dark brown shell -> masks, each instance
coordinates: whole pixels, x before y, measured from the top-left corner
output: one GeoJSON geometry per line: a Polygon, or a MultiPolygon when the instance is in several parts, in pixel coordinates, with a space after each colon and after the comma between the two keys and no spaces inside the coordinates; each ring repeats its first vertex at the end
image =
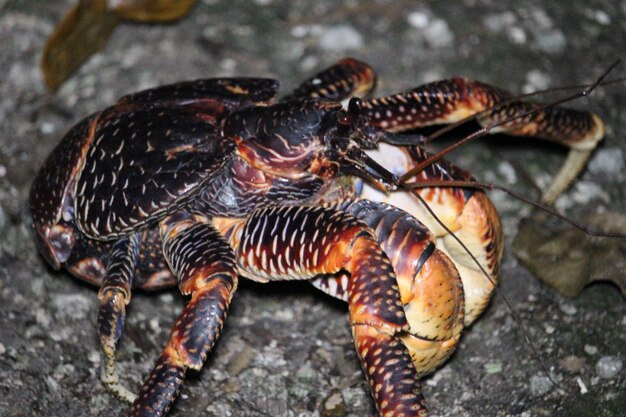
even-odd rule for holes
{"type": "Polygon", "coordinates": [[[118,111],[116,107],[103,115],[103,120],[94,131],[94,138],[86,155],[84,165],[76,184],[75,215],[77,225],[88,236],[100,239],[109,239],[127,233],[181,205],[208,179],[229,160],[235,148],[233,141],[221,136],[219,126],[213,122],[203,120],[193,113],[182,107],[164,108],[155,107],[128,111],[118,111]]]}
{"type": "Polygon", "coordinates": [[[229,161],[235,148],[235,143],[221,135],[220,125],[223,118],[233,110],[248,104],[272,100],[276,95],[278,84],[275,80],[254,78],[199,80],[168,85],[135,93],[121,98],[117,105],[102,112],[93,132],[93,140],[85,157],[84,165],[76,184],[75,216],[78,227],[89,237],[106,240],[125,234],[178,208],[192,197],[201,186],[229,161]]]}

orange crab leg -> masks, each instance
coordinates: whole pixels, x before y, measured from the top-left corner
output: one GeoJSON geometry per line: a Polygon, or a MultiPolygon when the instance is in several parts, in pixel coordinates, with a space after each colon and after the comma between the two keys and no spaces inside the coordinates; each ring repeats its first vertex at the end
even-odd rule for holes
{"type": "Polygon", "coordinates": [[[590,155],[604,135],[604,124],[597,114],[554,106],[543,107],[542,105],[513,100],[511,94],[486,84],[464,78],[454,78],[422,85],[406,92],[364,101],[362,105],[364,112],[370,119],[371,124],[391,132],[399,132],[437,124],[451,124],[475,115],[479,123],[484,127],[499,124],[490,133],[504,132],[510,135],[535,137],[556,142],[571,148],[567,159],[542,197],[543,202],[551,203],[564,191],[583,168],[590,155]]]}
{"type": "Polygon", "coordinates": [[[409,329],[404,313],[399,290],[392,264],[373,236],[373,231],[351,214],[325,207],[283,207],[260,208],[246,220],[236,222],[231,219],[213,219],[213,223],[228,238],[236,253],[239,270],[242,274],[257,280],[278,280],[311,278],[323,274],[334,274],[344,270],[350,274],[348,286],[349,315],[357,351],[381,416],[426,416],[426,411],[417,372],[413,366],[410,355],[398,337],[409,329]]]}
{"type": "Polygon", "coordinates": [[[208,353],[216,341],[220,334],[232,296],[238,284],[234,256],[228,244],[210,224],[202,217],[181,213],[168,217],[161,222],[161,237],[163,244],[163,252],[173,273],[177,276],[180,292],[185,295],[190,295],[190,299],[177,321],[170,335],[169,341],[159,357],[153,370],[142,387],[128,415],[132,417],[147,416],[153,417],[166,415],[176,397],[184,379],[185,372],[188,368],[201,369],[208,353]]]}
{"type": "MultiPolygon", "coordinates": [[[[400,338],[409,351],[418,374],[422,375],[432,371],[446,359],[454,350],[464,326],[464,305],[463,286],[457,270],[450,259],[436,247],[435,237],[422,223],[402,210],[386,204],[364,200],[342,202],[337,205],[338,209],[352,214],[364,222],[372,229],[379,244],[389,258],[396,274],[402,302],[410,330],[400,338]]],[[[338,275],[319,277],[312,281],[313,285],[331,295],[347,301],[349,278],[343,274],[338,275]]]]}

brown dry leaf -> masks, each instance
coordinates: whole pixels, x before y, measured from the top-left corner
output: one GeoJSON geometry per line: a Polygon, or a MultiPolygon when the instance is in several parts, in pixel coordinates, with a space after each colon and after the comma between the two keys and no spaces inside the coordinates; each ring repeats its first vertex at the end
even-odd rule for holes
{"type": "Polygon", "coordinates": [[[129,20],[143,22],[165,22],[175,20],[187,14],[195,4],[197,0],[118,0],[110,2],[110,8],[120,17],[129,20]]]}
{"type": "Polygon", "coordinates": [[[143,22],[163,22],[175,20],[187,14],[195,4],[197,0],[119,0],[115,1],[99,0],[80,0],[62,20],[49,38],[44,50],[42,61],[42,67],[46,84],[51,90],[55,90],[86,59],[94,53],[103,48],[112,32],[122,19],[143,22]]]}
{"type": "MultiPolygon", "coordinates": [[[[526,267],[532,271],[534,275],[566,296],[574,297],[587,285],[595,281],[611,281],[619,287],[623,295],[626,296],[626,238],[606,238],[592,237],[576,229],[553,226],[544,216],[535,215],[522,221],[513,245],[514,253],[526,267]]],[[[595,214],[588,223],[601,230],[622,233],[626,233],[626,217],[616,213],[595,214]]]]}
{"type": "Polygon", "coordinates": [[[43,53],[42,66],[46,83],[51,90],[55,90],[84,60],[102,48],[106,43],[110,35],[119,22],[119,18],[115,14],[108,10],[106,0],[81,0],[70,11],[56,28],[48,40],[43,53]]]}

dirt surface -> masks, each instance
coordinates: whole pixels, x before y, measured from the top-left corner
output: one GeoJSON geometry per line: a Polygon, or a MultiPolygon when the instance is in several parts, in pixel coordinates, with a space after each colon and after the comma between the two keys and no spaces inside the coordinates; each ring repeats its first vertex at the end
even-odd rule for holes
{"type": "MultiPolygon", "coordinates": [[[[379,70],[381,92],[387,93],[448,76],[465,75],[517,92],[591,82],[617,58],[626,58],[626,1],[579,0],[566,2],[468,0],[455,2],[289,0],[203,0],[185,20],[170,25],[121,25],[104,51],[93,57],[54,95],[44,88],[38,65],[45,40],[72,1],[40,2],[0,0],[0,293],[0,416],[118,416],[128,407],[103,390],[98,377],[101,358],[95,326],[97,303],[96,291],[65,273],[52,271],[37,254],[32,238],[26,200],[34,173],[65,131],[79,120],[128,92],[174,81],[204,77],[242,75],[270,76],[280,79],[285,92],[313,72],[345,55],[365,60],[379,70]]],[[[542,360],[566,393],[550,385],[506,305],[497,297],[481,320],[465,333],[458,351],[444,367],[423,382],[432,416],[622,416],[626,399],[625,373],[626,311],[623,297],[612,284],[593,284],[574,299],[562,298],[520,266],[509,250],[504,261],[501,289],[521,319],[542,360]]],[[[357,361],[346,320],[346,308],[304,284],[260,285],[244,282],[236,295],[222,339],[201,372],[191,373],[171,416],[372,416],[376,415],[357,361]]],[[[626,86],[618,84],[598,89],[592,96],[571,105],[596,111],[607,121],[607,137],[585,174],[557,206],[579,219],[593,218],[605,212],[623,213],[626,206],[625,168],[626,86]]],[[[526,177],[544,186],[565,155],[561,148],[497,137],[458,150],[450,157],[483,180],[499,182],[534,198],[538,195],[526,177]]],[[[155,294],[135,293],[118,361],[126,384],[136,390],[152,365],[182,305],[183,298],[174,290],[155,294]]],[[[518,221],[530,212],[528,206],[496,192],[492,196],[503,217],[508,243],[515,235],[518,221]]],[[[624,77],[626,68],[622,63],[612,75],[624,77]]]]}

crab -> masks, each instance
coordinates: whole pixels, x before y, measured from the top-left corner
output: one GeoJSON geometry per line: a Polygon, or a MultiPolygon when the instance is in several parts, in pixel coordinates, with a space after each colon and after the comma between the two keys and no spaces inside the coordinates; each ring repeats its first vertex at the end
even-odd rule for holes
{"type": "Polygon", "coordinates": [[[551,202],[581,170],[587,157],[604,135],[603,123],[596,114],[523,102],[492,86],[462,78],[452,78],[381,98],[368,98],[377,83],[372,67],[347,57],[310,78],[288,95],[277,100],[278,82],[261,78],[216,78],[177,83],[127,95],[110,107],[88,117],[71,129],[50,155],[34,180],[29,199],[36,239],[42,255],[53,266],[99,287],[98,333],[104,357],[101,380],[115,395],[133,402],[128,416],[165,416],[171,408],[189,369],[200,369],[219,336],[240,276],[256,281],[307,280],[327,294],[346,301],[355,346],[380,416],[426,416],[427,412],[419,378],[435,369],[452,354],[464,328],[476,320],[488,303],[497,282],[503,246],[502,229],[496,209],[467,172],[419,148],[423,136],[403,133],[426,125],[452,123],[473,116],[491,132],[503,130],[512,135],[541,137],[570,147],[570,157],[543,198],[551,202]],[[134,289],[150,290],[176,286],[188,299],[152,371],[136,396],[121,384],[115,362],[116,351],[124,328],[126,309],[134,289]]]}

